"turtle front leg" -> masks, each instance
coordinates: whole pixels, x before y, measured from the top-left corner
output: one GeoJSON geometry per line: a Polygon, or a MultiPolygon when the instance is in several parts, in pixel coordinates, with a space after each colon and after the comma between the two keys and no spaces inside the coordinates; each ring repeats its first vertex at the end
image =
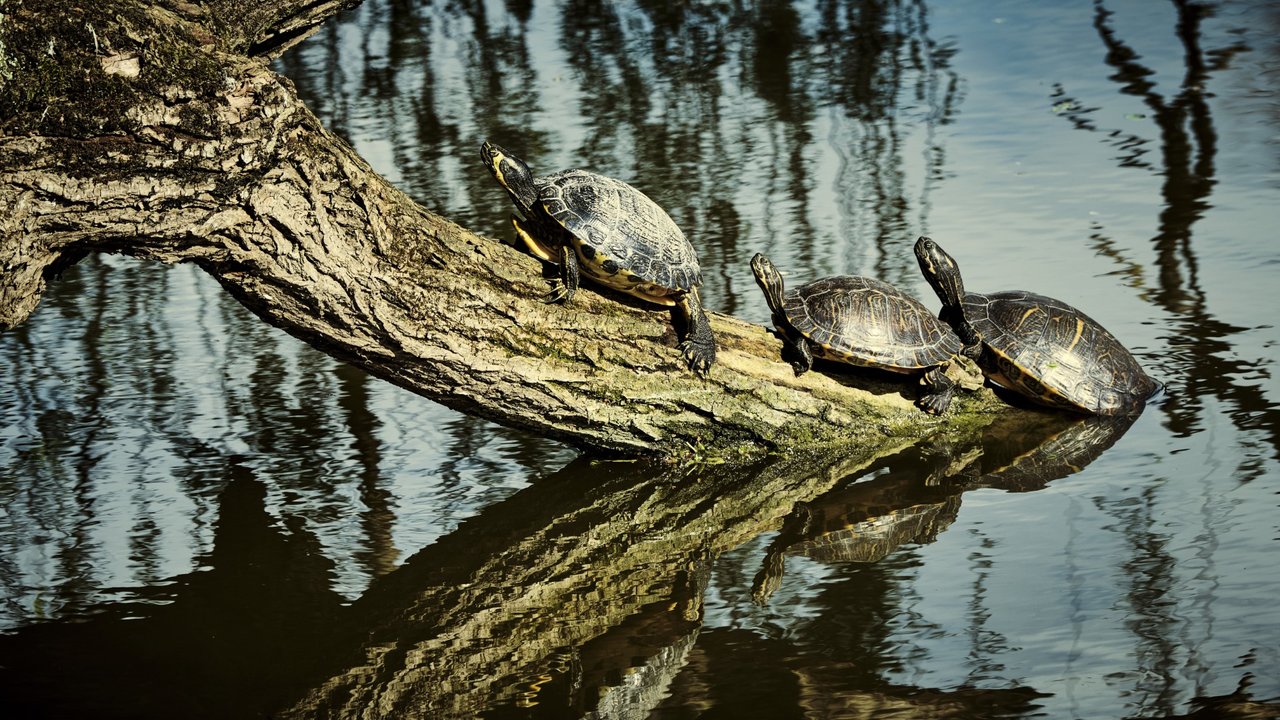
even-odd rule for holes
{"type": "Polygon", "coordinates": [[[783,360],[789,363],[797,377],[804,374],[810,370],[814,363],[814,357],[807,341],[803,336],[793,338],[791,333],[781,332],[783,343],[783,360]]]}
{"type": "Polygon", "coordinates": [[[558,280],[553,280],[551,288],[544,298],[544,302],[550,304],[554,303],[567,304],[572,300],[579,283],[579,267],[577,257],[573,248],[567,244],[560,246],[559,253],[559,265],[560,275],[558,280]]]}
{"type": "Polygon", "coordinates": [[[513,214],[511,221],[516,233],[517,238],[532,255],[548,263],[557,263],[558,253],[551,247],[540,239],[539,234],[530,224],[513,214]]]}
{"type": "Polygon", "coordinates": [[[916,405],[927,413],[934,415],[942,415],[948,408],[954,396],[956,388],[956,382],[946,374],[943,367],[934,367],[924,374],[920,381],[921,387],[916,405]]]}
{"type": "Polygon", "coordinates": [[[696,288],[684,294],[677,306],[685,317],[686,337],[678,346],[685,358],[689,368],[698,375],[706,375],[716,356],[716,342],[696,288]]]}

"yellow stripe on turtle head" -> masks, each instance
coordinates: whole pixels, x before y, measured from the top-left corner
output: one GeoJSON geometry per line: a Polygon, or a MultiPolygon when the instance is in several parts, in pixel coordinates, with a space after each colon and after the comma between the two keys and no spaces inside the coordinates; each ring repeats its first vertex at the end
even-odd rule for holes
{"type": "Polygon", "coordinates": [[[502,170],[502,162],[509,161],[509,157],[505,150],[494,144],[487,141],[482,144],[482,152],[490,168],[498,182],[505,186],[507,185],[507,181],[502,170]]]}
{"type": "Polygon", "coordinates": [[[502,164],[506,157],[500,152],[493,152],[490,158],[490,162],[491,168],[498,182],[504,185],[507,185],[502,168],[502,164]]]}

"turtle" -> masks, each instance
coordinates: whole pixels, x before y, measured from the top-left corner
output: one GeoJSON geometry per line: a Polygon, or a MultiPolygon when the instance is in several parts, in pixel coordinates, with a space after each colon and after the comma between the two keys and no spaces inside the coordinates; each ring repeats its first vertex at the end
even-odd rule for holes
{"type": "Polygon", "coordinates": [[[558,267],[558,276],[544,300],[549,303],[569,304],[575,294],[581,274],[604,286],[660,306],[674,307],[683,318],[684,332],[679,347],[690,370],[705,376],[716,357],[716,342],[698,292],[703,280],[695,247],[665,211],[650,198],[626,182],[578,168],[535,178],[526,162],[488,141],[480,148],[483,161],[514,202],[519,212],[511,217],[517,236],[532,255],[558,267]]]}
{"type": "Polygon", "coordinates": [[[786,290],[780,272],[765,255],[757,253],[751,260],[752,270],[772,313],[772,322],[784,340],[784,359],[790,354],[796,376],[811,370],[814,356],[919,377],[921,387],[916,404],[925,412],[941,416],[949,407],[957,386],[956,372],[964,372],[960,364],[961,341],[954,331],[915,298],[891,284],[873,278],[847,275],[823,278],[791,290],[786,290]]]}
{"type": "Polygon", "coordinates": [[[966,292],[956,261],[929,237],[921,236],[913,248],[923,274],[944,305],[940,317],[954,328],[964,345],[964,354],[976,359],[985,376],[995,384],[1043,406],[1096,415],[1138,415],[1161,385],[1147,375],[1127,348],[1094,319],[1065,302],[1031,292],[1019,290],[985,294],[966,292]]]}

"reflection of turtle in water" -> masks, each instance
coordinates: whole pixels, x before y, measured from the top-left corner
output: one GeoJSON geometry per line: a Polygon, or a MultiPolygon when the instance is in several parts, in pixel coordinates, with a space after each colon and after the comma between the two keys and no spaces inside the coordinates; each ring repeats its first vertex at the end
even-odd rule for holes
{"type": "Polygon", "coordinates": [[[1014,492],[1039,490],[1053,481],[1081,471],[1115,443],[1137,419],[1133,416],[1093,417],[1018,412],[1001,415],[967,446],[938,449],[930,438],[867,469],[863,474],[871,474],[889,465],[889,471],[868,480],[846,484],[810,502],[797,503],[767,551],[763,566],[754,581],[753,596],[758,603],[765,603],[781,583],[786,555],[802,555],[824,562],[877,562],[903,543],[931,543],[957,516],[963,491],[979,488],[996,488],[1014,492]]]}
{"type": "Polygon", "coordinates": [[[1134,423],[1136,416],[1075,416],[1041,413],[1032,418],[1010,415],[998,418],[984,430],[982,458],[973,468],[978,476],[968,486],[995,488],[1015,492],[1035,491],[1053,481],[1079,472],[1109,449],[1134,423]]]}
{"type": "Polygon", "coordinates": [[[685,335],[679,346],[690,369],[705,374],[716,357],[716,343],[698,292],[702,280],[699,263],[693,246],[664,210],[648,197],[625,182],[584,170],[570,170],[535,179],[525,162],[488,141],[481,147],[484,162],[518,207],[519,215],[512,217],[517,235],[533,255],[558,266],[559,278],[546,298],[548,302],[569,303],[578,287],[579,271],[598,283],[652,303],[676,308],[683,316],[685,335]]]}
{"type": "Polygon", "coordinates": [[[763,566],[753,583],[753,597],[757,603],[764,604],[781,583],[786,555],[800,555],[822,562],[876,563],[902,544],[931,542],[957,517],[963,485],[952,482],[979,456],[975,448],[957,453],[937,451],[918,445],[872,466],[865,472],[872,473],[889,463],[891,470],[872,479],[842,486],[810,502],[798,502],[784,520],[782,529],[767,551],[763,566]]]}
{"type": "Polygon", "coordinates": [[[920,377],[921,387],[916,405],[927,412],[941,415],[949,406],[957,384],[950,372],[963,346],[953,331],[917,300],[896,287],[873,278],[846,276],[823,278],[791,290],[785,290],[781,274],[766,256],[756,253],[750,264],[771,310],[774,325],[784,340],[784,356],[790,355],[797,376],[812,367],[813,356],[920,377]]]}
{"type": "Polygon", "coordinates": [[[1009,291],[986,294],[966,292],[955,260],[930,238],[920,237],[915,246],[915,254],[924,275],[943,303],[942,317],[953,326],[964,343],[966,353],[976,357],[988,379],[1041,405],[1102,415],[1140,414],[1147,400],[1160,386],[1147,376],[1130,352],[1101,325],[1074,307],[1054,299],[1024,291],[1009,291]]]}

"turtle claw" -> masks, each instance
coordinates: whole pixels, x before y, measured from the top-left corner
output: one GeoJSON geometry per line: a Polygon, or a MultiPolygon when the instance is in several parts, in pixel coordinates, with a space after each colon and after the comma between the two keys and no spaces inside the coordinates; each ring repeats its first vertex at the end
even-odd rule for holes
{"type": "Polygon", "coordinates": [[[925,413],[936,416],[942,415],[945,410],[944,406],[939,408],[938,403],[933,402],[934,398],[922,398],[916,402],[917,407],[924,411],[925,413]]]}
{"type": "Polygon", "coordinates": [[[923,395],[915,402],[916,406],[928,414],[936,416],[942,416],[950,406],[954,393],[950,391],[945,391],[927,395],[923,395]]]}
{"type": "Polygon", "coordinates": [[[568,304],[572,298],[574,292],[565,285],[558,282],[553,284],[551,288],[543,297],[543,304],[568,304]]]}
{"type": "Polygon", "coordinates": [[[692,340],[687,340],[682,342],[677,346],[683,355],[690,370],[700,376],[705,377],[714,361],[715,355],[714,347],[709,350],[704,346],[699,344],[692,340]]]}
{"type": "Polygon", "coordinates": [[[926,413],[937,416],[943,415],[949,407],[955,394],[956,386],[953,380],[945,374],[941,368],[935,367],[927,372],[920,380],[921,391],[915,405],[926,413]]]}
{"type": "Polygon", "coordinates": [[[697,375],[705,378],[715,360],[717,352],[716,342],[710,324],[701,303],[696,287],[682,297],[677,306],[679,313],[683,315],[683,320],[687,325],[685,339],[677,345],[691,371],[697,375]]]}

